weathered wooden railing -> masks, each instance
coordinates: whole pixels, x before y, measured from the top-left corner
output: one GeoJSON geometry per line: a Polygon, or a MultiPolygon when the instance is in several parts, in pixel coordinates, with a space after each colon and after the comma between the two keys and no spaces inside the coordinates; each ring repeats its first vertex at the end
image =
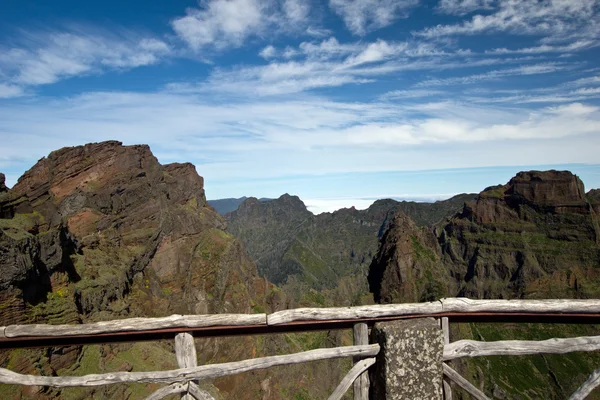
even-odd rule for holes
{"type": "MultiPolygon", "coordinates": [[[[106,385],[120,383],[163,383],[167,385],[151,395],[148,399],[159,399],[174,393],[183,393],[184,398],[211,399],[210,395],[198,386],[198,381],[278,366],[345,357],[354,357],[354,366],[331,395],[329,399],[340,399],[353,383],[355,400],[369,399],[369,379],[366,370],[376,362],[375,356],[380,352],[380,344],[369,344],[368,326],[380,321],[430,317],[439,318],[443,335],[443,352],[439,361],[448,361],[463,357],[552,353],[561,354],[570,352],[600,350],[600,336],[554,339],[542,341],[522,341],[512,340],[489,342],[466,340],[449,342],[449,322],[505,321],[600,323],[600,300],[471,300],[463,298],[450,298],[427,303],[378,305],[336,308],[306,308],[287,310],[266,314],[175,315],[163,318],[135,318],[76,325],[12,325],[0,328],[0,348],[38,347],[175,338],[175,348],[179,370],[144,372],[117,372],[67,377],[22,375],[0,367],[0,383],[10,384],[61,387],[106,385]],[[354,346],[320,349],[286,355],[272,356],[227,363],[198,366],[193,337],[272,333],[343,328],[354,328],[354,346]]],[[[483,393],[447,365],[443,363],[443,375],[478,399],[488,399],[483,393]]],[[[572,395],[571,399],[584,399],[600,382],[600,368],[572,395]]],[[[452,397],[448,381],[444,381],[445,399],[452,397]]]]}

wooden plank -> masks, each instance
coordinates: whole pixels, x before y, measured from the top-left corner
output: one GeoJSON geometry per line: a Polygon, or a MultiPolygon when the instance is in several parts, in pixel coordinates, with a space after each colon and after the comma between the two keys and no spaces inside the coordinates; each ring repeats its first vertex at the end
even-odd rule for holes
{"type": "Polygon", "coordinates": [[[455,382],[462,388],[470,394],[477,400],[491,400],[482,392],[474,386],[464,378],[457,372],[444,363],[443,365],[443,372],[447,377],[451,379],[455,382]]]}
{"type": "Polygon", "coordinates": [[[472,357],[502,355],[522,355],[546,353],[553,354],[562,354],[571,352],[600,350],[600,336],[585,336],[587,337],[565,338],[555,338],[542,341],[530,341],[514,340],[485,342],[469,340],[461,340],[445,345],[443,359],[450,360],[463,357],[472,357]]]}
{"type": "Polygon", "coordinates": [[[586,399],[589,394],[597,387],[600,385],[600,369],[598,369],[593,372],[583,384],[572,394],[569,400],[581,400],[586,399]]]}
{"type": "Polygon", "coordinates": [[[6,338],[5,331],[6,327],[5,326],[1,326],[0,329],[0,338],[6,338]]]}
{"type": "Polygon", "coordinates": [[[206,391],[202,389],[196,384],[193,382],[189,382],[189,393],[197,400],[214,400],[214,398],[206,391]]]}
{"type": "Polygon", "coordinates": [[[189,392],[192,399],[201,400],[215,400],[208,392],[204,390],[199,388],[199,386],[192,382],[188,382],[186,383],[175,383],[165,387],[161,388],[144,399],[147,400],[159,400],[164,398],[170,395],[175,394],[185,393],[189,392]]]}
{"type": "Polygon", "coordinates": [[[348,320],[398,316],[407,315],[426,315],[440,313],[442,312],[442,304],[438,301],[434,302],[422,303],[389,304],[338,308],[301,308],[276,312],[267,316],[267,325],[275,325],[298,321],[348,320]]]}
{"type": "MultiPolygon", "coordinates": [[[[354,400],[369,400],[369,385],[370,385],[368,373],[363,371],[353,382],[353,388],[354,400]]],[[[358,323],[353,325],[353,329],[354,345],[368,345],[369,341],[368,334],[368,327],[366,323],[358,323]]],[[[360,360],[356,359],[355,358],[354,362],[359,364],[360,360]]]]}
{"type": "Polygon", "coordinates": [[[441,320],[441,326],[443,333],[444,339],[444,343],[449,345],[450,341],[449,323],[449,319],[446,317],[442,317],[441,320]]]}
{"type": "MultiPolygon", "coordinates": [[[[179,333],[175,338],[175,349],[177,361],[180,368],[191,368],[197,366],[197,356],[196,349],[193,336],[188,333],[179,333]]],[[[186,393],[181,396],[181,400],[193,400],[194,396],[190,394],[186,393]]]]}
{"type": "Polygon", "coordinates": [[[5,337],[60,336],[87,335],[113,332],[132,331],[143,331],[179,327],[196,328],[200,327],[221,326],[266,325],[266,314],[215,314],[213,315],[173,315],[161,318],[131,318],[119,320],[106,321],[88,324],[62,325],[33,324],[29,325],[10,325],[5,328],[5,337]]]}
{"type": "Polygon", "coordinates": [[[187,392],[188,388],[187,383],[175,383],[157,390],[145,398],[145,400],[159,400],[173,394],[177,394],[187,392]]]}
{"type": "Polygon", "coordinates": [[[446,298],[440,300],[443,308],[443,312],[517,312],[540,313],[600,313],[600,300],[594,299],[578,300],[580,299],[524,300],[474,300],[466,298],[446,298]]]}
{"type": "Polygon", "coordinates": [[[181,333],[175,336],[175,348],[178,365],[181,368],[189,368],[197,366],[197,356],[196,349],[193,336],[188,333],[181,333]]]}
{"type": "Polygon", "coordinates": [[[443,377],[443,384],[444,400],[452,400],[452,390],[450,382],[447,377],[443,377]]]}
{"type": "MultiPolygon", "coordinates": [[[[363,374],[367,373],[366,370],[376,362],[376,358],[367,358],[369,359],[364,359],[355,364],[354,366],[343,379],[334,391],[329,397],[328,400],[340,400],[344,395],[353,383],[363,374]]],[[[356,392],[355,397],[356,399],[356,392]]]]}
{"type": "Polygon", "coordinates": [[[17,384],[29,386],[69,387],[78,386],[98,386],[110,384],[139,382],[144,383],[166,383],[185,382],[193,380],[212,379],[275,366],[295,364],[326,359],[361,356],[365,357],[374,356],[379,353],[380,348],[378,344],[363,346],[349,346],[326,349],[320,349],[287,355],[273,356],[228,363],[199,366],[195,367],[168,371],[144,372],[115,372],[103,374],[94,374],[77,377],[62,377],[22,375],[0,367],[0,383],[9,384],[17,384]]]}
{"type": "MultiPolygon", "coordinates": [[[[444,338],[444,344],[446,345],[450,343],[450,338],[449,319],[446,317],[441,317],[441,326],[444,338]]],[[[447,378],[443,378],[443,384],[444,400],[452,400],[452,391],[450,383],[447,378]]]]}

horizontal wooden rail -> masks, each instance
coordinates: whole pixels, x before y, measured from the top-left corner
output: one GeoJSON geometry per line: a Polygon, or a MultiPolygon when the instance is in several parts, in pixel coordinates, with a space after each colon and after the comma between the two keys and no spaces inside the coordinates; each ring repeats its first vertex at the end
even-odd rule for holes
{"type": "Polygon", "coordinates": [[[420,303],[390,304],[365,306],[336,308],[302,308],[287,310],[276,312],[267,316],[267,325],[275,325],[299,321],[318,321],[341,320],[353,320],[386,317],[394,317],[406,315],[421,315],[438,314],[443,312],[441,301],[436,302],[420,303]]]}
{"type": "Polygon", "coordinates": [[[181,332],[187,332],[197,337],[284,333],[300,331],[344,329],[351,328],[355,323],[364,322],[371,325],[378,321],[425,317],[447,317],[452,322],[533,322],[556,323],[600,323],[600,300],[472,300],[464,298],[449,298],[433,302],[380,305],[334,308],[305,308],[281,311],[270,314],[173,315],[161,318],[133,318],[87,324],[63,325],[12,325],[0,328],[0,348],[45,347],[170,339],[181,332]]]}
{"type": "Polygon", "coordinates": [[[116,372],[101,374],[94,374],[77,377],[76,376],[64,377],[26,375],[16,373],[6,369],[0,368],[0,383],[7,384],[15,384],[31,386],[70,387],[81,386],[97,386],[122,383],[165,383],[170,384],[222,377],[275,366],[296,364],[313,361],[347,357],[373,357],[379,353],[381,347],[377,344],[359,346],[349,346],[325,349],[320,349],[286,355],[272,356],[227,363],[206,365],[190,368],[185,368],[167,371],[143,372],[116,372]]]}
{"type": "Polygon", "coordinates": [[[11,325],[4,328],[3,332],[4,336],[9,338],[18,337],[49,336],[69,336],[119,332],[126,331],[130,332],[179,327],[192,328],[197,328],[219,326],[239,326],[266,325],[266,314],[212,314],[210,315],[173,315],[161,318],[131,318],[76,325],[71,324],[59,325],[38,324],[24,325],[11,325]]]}
{"type": "Polygon", "coordinates": [[[510,340],[485,342],[470,340],[461,340],[444,345],[443,357],[444,361],[465,357],[493,356],[500,355],[512,355],[549,354],[563,354],[571,352],[600,350],[600,336],[585,336],[587,337],[565,338],[556,338],[540,341],[510,340]]]}
{"type": "Polygon", "coordinates": [[[512,312],[521,313],[570,313],[575,314],[596,313],[600,313],[600,300],[594,299],[587,299],[583,300],[575,299],[524,300],[474,300],[466,298],[447,298],[439,300],[443,306],[443,312],[499,312],[508,313],[512,312]]]}

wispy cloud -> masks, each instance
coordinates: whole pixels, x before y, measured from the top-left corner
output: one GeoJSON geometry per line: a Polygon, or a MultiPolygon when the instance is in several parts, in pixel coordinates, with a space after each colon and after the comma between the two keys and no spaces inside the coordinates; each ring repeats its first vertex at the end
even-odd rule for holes
{"type": "Polygon", "coordinates": [[[400,18],[406,18],[410,9],[416,6],[420,0],[330,0],[329,5],[343,20],[346,26],[353,34],[362,36],[371,31],[385,27],[391,24],[400,18]]]}
{"type": "Polygon", "coordinates": [[[16,97],[20,96],[24,94],[24,90],[20,87],[15,85],[5,84],[0,83],[0,98],[7,98],[16,97]]]}
{"type": "Polygon", "coordinates": [[[598,0],[558,1],[511,0],[498,1],[498,8],[491,13],[474,15],[470,20],[455,24],[439,25],[413,33],[418,36],[432,38],[455,35],[471,35],[484,33],[505,32],[514,34],[541,35],[547,36],[547,40],[562,41],[572,38],[596,38],[598,33],[598,0]]]}
{"type": "Polygon", "coordinates": [[[566,45],[553,45],[543,44],[538,46],[523,48],[512,49],[502,48],[498,48],[484,51],[487,54],[531,54],[554,53],[564,53],[575,52],[599,46],[600,42],[593,40],[580,40],[566,45]]]}
{"type": "Polygon", "coordinates": [[[62,79],[85,74],[100,74],[109,70],[133,68],[157,63],[171,52],[169,45],[163,41],[155,38],[149,38],[125,31],[117,34],[94,30],[87,31],[79,29],[59,32],[22,32],[17,41],[19,46],[0,46],[0,71],[12,85],[13,90],[19,86],[50,84],[62,79]]]}
{"type": "Polygon", "coordinates": [[[597,139],[600,118],[600,108],[588,104],[574,103],[534,110],[514,108],[502,110],[453,102],[406,104],[336,102],[310,96],[299,99],[281,97],[268,101],[229,101],[224,104],[208,104],[204,95],[112,93],[92,93],[60,101],[43,101],[16,103],[0,109],[0,130],[4,132],[0,159],[21,154],[24,147],[33,161],[57,147],[120,137],[126,143],[149,143],[162,162],[189,160],[197,164],[199,172],[212,180],[346,172],[427,169],[512,163],[595,162],[600,143],[597,139]],[[544,151],[537,151],[542,142],[544,151]]]}
{"type": "Polygon", "coordinates": [[[492,10],[495,0],[441,0],[438,6],[438,10],[443,13],[462,16],[475,11],[480,10],[492,10]]]}
{"type": "Polygon", "coordinates": [[[522,66],[515,68],[497,70],[493,70],[485,73],[463,76],[439,79],[431,79],[420,82],[415,86],[421,87],[436,86],[458,85],[462,85],[497,79],[510,76],[531,75],[551,73],[568,68],[565,66],[553,63],[548,63],[546,64],[537,64],[522,66]]]}
{"type": "Polygon", "coordinates": [[[411,90],[396,90],[388,92],[384,94],[379,97],[381,101],[412,99],[433,97],[434,96],[438,96],[449,95],[449,93],[439,90],[417,89],[411,90]]]}

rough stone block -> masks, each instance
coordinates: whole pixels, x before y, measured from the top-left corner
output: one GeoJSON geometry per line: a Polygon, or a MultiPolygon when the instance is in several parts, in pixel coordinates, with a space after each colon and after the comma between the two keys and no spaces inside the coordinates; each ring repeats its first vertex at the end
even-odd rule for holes
{"type": "Polygon", "coordinates": [[[443,334],[438,322],[432,318],[423,318],[386,322],[382,322],[375,324],[372,334],[371,343],[379,343],[381,347],[377,362],[371,372],[371,398],[376,400],[391,399],[423,400],[442,399],[442,380],[443,376],[442,361],[444,343],[443,334]]]}

